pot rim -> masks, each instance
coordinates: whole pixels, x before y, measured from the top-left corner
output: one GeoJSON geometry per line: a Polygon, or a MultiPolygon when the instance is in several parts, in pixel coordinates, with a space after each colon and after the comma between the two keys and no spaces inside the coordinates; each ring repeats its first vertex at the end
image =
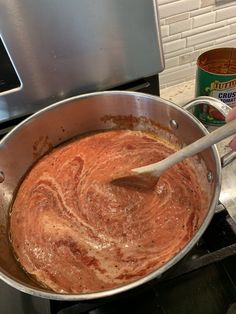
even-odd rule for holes
{"type": "MultiPolygon", "coordinates": [[[[219,199],[221,184],[221,166],[219,154],[216,145],[211,146],[216,164],[217,175],[215,176],[216,186],[209,210],[201,226],[195,234],[187,244],[174,256],[166,263],[164,265],[141,278],[133,282],[111,289],[90,293],[76,294],[58,293],[51,291],[46,291],[39,287],[31,288],[33,287],[27,284],[23,284],[19,281],[15,280],[13,276],[7,275],[5,271],[1,270],[0,273],[0,278],[6,283],[22,292],[35,296],[48,299],[70,301],[80,301],[100,299],[122,293],[142,285],[156,278],[160,278],[163,273],[164,273],[182,259],[193,247],[203,234],[210,222],[214,214],[215,208],[219,199]]],[[[129,91],[102,91],[100,92],[96,92],[83,94],[76,96],[74,96],[52,104],[38,111],[25,119],[11,130],[0,142],[1,145],[17,132],[18,129],[29,121],[46,112],[54,109],[55,107],[65,105],[69,102],[90,97],[116,95],[139,96],[140,98],[145,97],[149,98],[149,99],[161,101],[185,114],[206,134],[208,133],[207,129],[204,126],[196,117],[186,110],[175,104],[158,96],[156,96],[139,92],[129,91]]]]}

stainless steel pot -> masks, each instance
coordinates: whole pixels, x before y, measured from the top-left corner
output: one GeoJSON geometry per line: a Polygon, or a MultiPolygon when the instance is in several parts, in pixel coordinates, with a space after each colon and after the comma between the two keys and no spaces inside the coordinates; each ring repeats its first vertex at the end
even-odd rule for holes
{"type": "MultiPolygon", "coordinates": [[[[206,128],[188,111],[172,103],[155,96],[133,92],[117,91],[108,91],[89,94],[71,98],[52,105],[36,113],[12,130],[0,143],[0,227],[0,278],[10,285],[22,291],[33,295],[51,299],[64,300],[84,300],[100,298],[113,295],[131,289],[147,282],[154,278],[159,277],[182,258],[186,255],[203,234],[211,219],[219,199],[221,180],[221,165],[219,156],[215,146],[202,152],[201,156],[204,160],[207,168],[205,175],[209,182],[210,192],[210,199],[207,214],[203,223],[189,243],[174,257],[162,267],[142,278],[136,281],[114,289],[88,294],[59,294],[40,287],[25,274],[14,259],[8,240],[7,231],[10,206],[17,188],[24,175],[34,162],[49,150],[63,142],[68,140],[77,135],[97,130],[108,129],[115,126],[115,119],[108,119],[108,117],[132,116],[150,119],[162,127],[171,131],[185,144],[191,143],[208,132],[206,128]]],[[[220,108],[221,112],[226,113],[229,108],[221,102],[213,98],[207,97],[202,97],[191,104],[205,101],[220,108]]]]}

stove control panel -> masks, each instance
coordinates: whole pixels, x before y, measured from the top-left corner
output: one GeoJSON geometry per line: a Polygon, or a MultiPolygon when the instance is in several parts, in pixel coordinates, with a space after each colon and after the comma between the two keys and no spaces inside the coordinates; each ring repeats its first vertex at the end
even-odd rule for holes
{"type": "Polygon", "coordinates": [[[0,38],[0,96],[2,92],[3,93],[11,91],[21,87],[21,82],[18,75],[5,46],[1,37],[0,38]]]}

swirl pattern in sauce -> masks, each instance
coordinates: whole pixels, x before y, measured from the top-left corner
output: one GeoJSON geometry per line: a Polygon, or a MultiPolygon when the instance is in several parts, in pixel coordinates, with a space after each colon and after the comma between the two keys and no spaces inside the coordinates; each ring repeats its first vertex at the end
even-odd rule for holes
{"type": "Polygon", "coordinates": [[[186,245],[202,222],[206,213],[206,200],[203,196],[198,179],[198,174],[191,164],[191,159],[174,166],[162,175],[155,189],[151,191],[143,191],[113,185],[109,182],[119,172],[161,160],[174,151],[170,145],[140,131],[116,130],[93,135],[73,141],[55,149],[36,163],[21,184],[12,207],[10,223],[10,237],[15,254],[24,269],[41,284],[57,292],[70,293],[84,293],[113,288],[135,280],[162,266],[186,245]]]}

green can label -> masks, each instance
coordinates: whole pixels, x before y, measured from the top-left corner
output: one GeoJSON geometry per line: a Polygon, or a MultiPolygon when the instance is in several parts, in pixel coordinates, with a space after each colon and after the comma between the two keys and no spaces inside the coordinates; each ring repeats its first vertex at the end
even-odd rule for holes
{"type": "MultiPolygon", "coordinates": [[[[231,50],[234,48],[218,48],[205,53],[198,58],[197,66],[196,81],[196,96],[210,96],[216,98],[220,100],[226,104],[232,107],[236,105],[236,69],[234,65],[234,60],[232,60],[232,51],[235,52],[236,50],[231,50]]],[[[220,112],[214,108],[205,104],[203,104],[196,107],[194,113],[197,118],[206,124],[218,126],[224,124],[225,122],[224,116],[220,112]]]]}

